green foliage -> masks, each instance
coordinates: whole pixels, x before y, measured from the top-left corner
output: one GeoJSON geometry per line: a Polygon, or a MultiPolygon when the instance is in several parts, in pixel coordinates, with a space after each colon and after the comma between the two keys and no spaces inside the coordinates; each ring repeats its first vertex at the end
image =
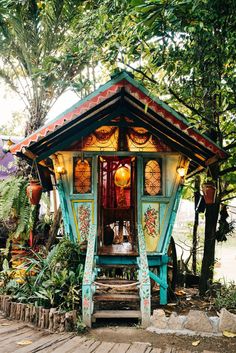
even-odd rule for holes
{"type": "Polygon", "coordinates": [[[0,287],[0,293],[3,292],[7,291],[8,294],[7,286],[10,281],[11,281],[14,276],[15,272],[14,270],[10,268],[9,264],[7,259],[4,259],[3,262],[2,267],[2,271],[0,271],[0,280],[2,283],[2,287],[0,287]]]}
{"type": "Polygon", "coordinates": [[[0,182],[0,220],[5,224],[6,224],[10,232],[10,236],[16,238],[20,236],[21,240],[28,239],[30,231],[32,227],[34,221],[35,213],[35,208],[30,205],[28,198],[26,194],[26,189],[28,182],[26,178],[12,176],[0,182]]]}
{"type": "Polygon", "coordinates": [[[42,125],[49,110],[55,101],[69,86],[81,90],[87,82],[81,82],[80,76],[87,64],[95,60],[95,54],[92,55],[92,45],[86,42],[86,28],[84,28],[84,2],[80,0],[44,0],[40,1],[32,0],[21,1],[11,0],[1,0],[0,5],[0,38],[1,42],[0,55],[2,64],[0,68],[0,75],[11,88],[19,94],[24,103],[30,119],[27,126],[28,134],[42,125]]]}
{"type": "Polygon", "coordinates": [[[229,310],[236,310],[236,287],[235,283],[231,283],[228,285],[224,285],[216,292],[216,296],[214,304],[217,309],[220,310],[221,308],[225,308],[229,310]]]}
{"type": "Polygon", "coordinates": [[[26,263],[22,266],[26,269],[26,275],[23,283],[21,283],[10,274],[10,270],[6,268],[0,273],[1,277],[5,280],[3,289],[4,293],[9,294],[17,301],[26,303],[30,303],[47,308],[55,307],[67,311],[76,309],[80,312],[81,308],[81,296],[83,273],[83,265],[81,262],[79,246],[70,242],[69,240],[62,240],[59,244],[54,247],[46,256],[42,253],[38,253],[32,252],[32,257],[28,258],[26,263]]]}
{"type": "Polygon", "coordinates": [[[55,256],[54,254],[53,261],[53,265],[57,265],[60,264],[61,268],[69,268],[73,270],[75,270],[77,267],[82,261],[80,251],[80,247],[78,243],[75,244],[65,237],[61,240],[56,249],[55,256]]]}

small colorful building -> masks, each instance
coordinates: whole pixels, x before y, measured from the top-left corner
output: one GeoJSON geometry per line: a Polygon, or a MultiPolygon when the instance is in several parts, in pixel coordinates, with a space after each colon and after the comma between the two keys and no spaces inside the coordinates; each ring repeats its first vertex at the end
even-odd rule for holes
{"type": "MultiPolygon", "coordinates": [[[[93,320],[102,317],[136,317],[141,319],[144,326],[148,325],[151,311],[151,294],[150,278],[160,286],[160,304],[167,304],[167,268],[169,259],[168,248],[185,178],[203,170],[215,160],[226,159],[227,153],[186,121],[182,115],[157,98],[152,96],[130,73],[124,71],[116,75],[107,83],[22,141],[11,148],[11,152],[38,165],[42,183],[45,189],[51,184],[46,182],[48,174],[53,175],[59,193],[66,235],[74,242],[81,242],[86,249],[85,269],[83,283],[83,319],[86,325],[91,326],[93,320]],[[108,311],[109,295],[103,292],[104,310],[97,310],[98,288],[136,288],[139,301],[138,311],[129,309],[116,311],[116,304],[108,311]],[[128,273],[126,280],[111,282],[103,268],[112,269],[117,273],[123,268],[128,273]]],[[[125,301],[129,295],[117,294],[112,296],[115,301],[125,301]]]]}

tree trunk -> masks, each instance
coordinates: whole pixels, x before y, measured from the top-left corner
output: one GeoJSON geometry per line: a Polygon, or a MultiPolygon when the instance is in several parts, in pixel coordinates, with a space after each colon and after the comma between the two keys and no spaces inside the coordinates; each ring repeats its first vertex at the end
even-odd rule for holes
{"type": "Polygon", "coordinates": [[[53,224],[50,230],[48,240],[46,244],[46,248],[48,252],[49,250],[54,243],[56,238],[57,234],[60,224],[62,216],[61,208],[59,207],[57,211],[56,212],[56,216],[54,218],[53,224]]]}
{"type": "Polygon", "coordinates": [[[216,239],[215,236],[218,217],[219,211],[219,202],[211,205],[206,205],[205,226],[205,232],[204,251],[202,263],[201,274],[199,289],[200,295],[204,295],[213,279],[213,275],[215,258],[215,243],[216,239]]]}
{"type": "Polygon", "coordinates": [[[198,236],[197,231],[198,233],[199,217],[199,213],[197,209],[197,206],[199,202],[200,194],[200,177],[198,176],[196,176],[194,185],[195,187],[194,197],[195,201],[195,214],[193,230],[192,249],[192,270],[194,274],[195,275],[196,275],[197,263],[197,250],[198,240],[198,236]]]}

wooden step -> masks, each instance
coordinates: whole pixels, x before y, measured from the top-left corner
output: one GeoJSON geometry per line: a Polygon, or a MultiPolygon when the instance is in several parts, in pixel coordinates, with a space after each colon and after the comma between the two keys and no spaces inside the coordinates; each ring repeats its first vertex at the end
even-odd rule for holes
{"type": "Polygon", "coordinates": [[[132,284],[137,282],[138,281],[132,280],[123,279],[113,278],[101,278],[97,277],[95,281],[98,283],[115,285],[132,285],[132,284]]]}
{"type": "Polygon", "coordinates": [[[96,311],[93,315],[93,316],[95,319],[102,318],[141,318],[141,312],[136,310],[102,310],[100,311],[96,311]]]}
{"type": "Polygon", "coordinates": [[[96,292],[93,297],[94,301],[105,301],[130,302],[136,302],[140,300],[139,295],[134,294],[130,294],[126,293],[127,294],[113,293],[115,294],[109,293],[98,293],[96,292]]]}

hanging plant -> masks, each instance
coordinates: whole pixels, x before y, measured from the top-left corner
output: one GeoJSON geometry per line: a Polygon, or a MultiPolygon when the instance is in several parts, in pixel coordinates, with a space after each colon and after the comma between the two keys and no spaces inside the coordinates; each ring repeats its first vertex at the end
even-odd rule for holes
{"type": "Polygon", "coordinates": [[[34,205],[38,205],[41,198],[43,188],[42,187],[38,179],[31,179],[29,183],[29,184],[26,189],[26,193],[28,197],[31,204],[34,205]]]}
{"type": "Polygon", "coordinates": [[[208,181],[202,184],[202,190],[204,198],[206,204],[210,205],[215,203],[216,197],[217,189],[215,185],[212,181],[208,181]]]}

